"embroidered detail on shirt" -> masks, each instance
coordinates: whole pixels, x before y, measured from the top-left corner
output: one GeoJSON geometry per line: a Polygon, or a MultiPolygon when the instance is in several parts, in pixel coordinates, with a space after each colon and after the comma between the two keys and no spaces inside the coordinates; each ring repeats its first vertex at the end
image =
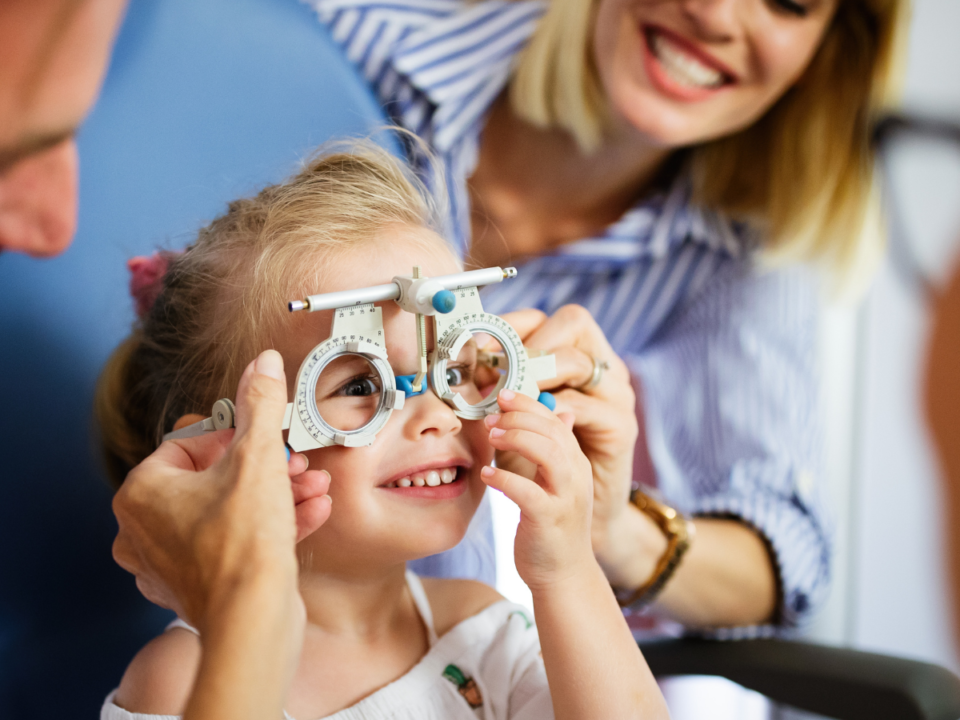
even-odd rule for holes
{"type": "Polygon", "coordinates": [[[483,703],[482,695],[474,679],[466,676],[460,668],[453,664],[448,664],[443,672],[443,677],[457,686],[459,692],[468,703],[473,710],[481,707],[483,703]]]}
{"type": "Polygon", "coordinates": [[[532,628],[534,624],[530,618],[526,614],[526,613],[520,610],[515,610],[509,614],[508,619],[516,615],[521,617],[525,623],[526,629],[528,630],[532,628]]]}

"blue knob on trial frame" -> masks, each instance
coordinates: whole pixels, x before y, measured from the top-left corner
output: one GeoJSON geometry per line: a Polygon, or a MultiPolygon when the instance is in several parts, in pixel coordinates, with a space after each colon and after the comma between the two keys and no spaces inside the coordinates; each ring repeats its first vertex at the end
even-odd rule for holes
{"type": "Polygon", "coordinates": [[[551,393],[543,391],[539,394],[538,398],[538,402],[539,402],[546,407],[551,411],[555,410],[557,405],[555,397],[551,393]]]}
{"type": "Polygon", "coordinates": [[[426,390],[428,384],[426,376],[423,378],[420,391],[414,391],[412,385],[416,375],[401,375],[395,377],[397,389],[403,391],[407,399],[408,398],[423,394],[426,390]]]}
{"type": "Polygon", "coordinates": [[[432,299],[432,307],[439,313],[446,314],[452,311],[456,305],[456,297],[452,291],[443,289],[435,293],[432,299]]]}

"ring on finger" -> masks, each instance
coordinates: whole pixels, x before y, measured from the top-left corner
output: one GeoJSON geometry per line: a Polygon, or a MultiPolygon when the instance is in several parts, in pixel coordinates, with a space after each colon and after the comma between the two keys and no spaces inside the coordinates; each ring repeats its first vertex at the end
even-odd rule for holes
{"type": "Polygon", "coordinates": [[[610,366],[608,362],[604,360],[599,360],[598,358],[591,356],[593,366],[591,374],[588,380],[577,389],[584,390],[588,390],[597,386],[600,382],[603,376],[604,371],[609,370],[610,366]]]}

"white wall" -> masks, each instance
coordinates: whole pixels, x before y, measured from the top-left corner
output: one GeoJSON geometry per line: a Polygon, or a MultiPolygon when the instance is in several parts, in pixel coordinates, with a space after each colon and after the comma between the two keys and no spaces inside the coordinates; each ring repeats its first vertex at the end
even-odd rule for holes
{"type": "MultiPolygon", "coordinates": [[[[832,472],[839,472],[847,461],[851,476],[831,475],[832,490],[839,499],[840,535],[837,582],[831,604],[817,628],[818,637],[872,650],[922,658],[960,671],[960,661],[953,647],[948,618],[940,494],[935,460],[925,434],[919,397],[923,355],[927,338],[928,312],[922,299],[905,285],[887,261],[859,314],[834,310],[850,328],[858,328],[854,348],[825,348],[828,380],[842,396],[831,401],[838,408],[852,401],[852,425],[836,428],[852,454],[834,446],[832,472]]],[[[960,45],[955,38],[960,26],[960,3],[956,0],[916,0],[905,89],[905,106],[909,110],[960,120],[960,45]]],[[[960,195],[956,186],[946,187],[928,174],[919,173],[907,188],[910,205],[921,208],[951,192],[960,218],[960,195]]],[[[946,236],[940,232],[936,237],[915,237],[923,263],[941,277],[958,249],[938,241],[946,236]]],[[[848,344],[850,335],[833,339],[848,344]]]]}

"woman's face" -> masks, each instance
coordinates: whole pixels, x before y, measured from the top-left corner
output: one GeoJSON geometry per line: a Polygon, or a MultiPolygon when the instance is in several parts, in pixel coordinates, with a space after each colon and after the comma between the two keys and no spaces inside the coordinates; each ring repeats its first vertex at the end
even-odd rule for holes
{"type": "Polygon", "coordinates": [[[596,66],[617,125],[637,130],[649,140],[664,147],[680,147],[728,135],[753,123],[804,73],[836,8],[837,0],[599,0],[594,37],[596,66]]]}
{"type": "MultiPolygon", "coordinates": [[[[462,538],[486,488],[478,473],[493,457],[482,422],[462,420],[430,390],[407,399],[402,409],[394,411],[372,445],[365,447],[332,447],[306,452],[312,469],[326,469],[331,475],[329,494],[333,500],[330,520],[300,544],[301,555],[314,570],[329,572],[351,572],[429,555],[452,547],[462,538]],[[426,485],[440,478],[439,486],[426,485]]],[[[420,265],[424,275],[431,277],[459,272],[457,263],[434,234],[424,229],[393,228],[373,247],[362,247],[338,257],[336,269],[327,268],[324,293],[388,283],[395,275],[409,275],[414,264],[420,265]]],[[[372,392],[377,392],[376,375],[351,359],[335,367],[328,380],[324,372],[317,388],[318,407],[346,429],[362,425],[372,392]]],[[[396,375],[413,375],[419,366],[415,316],[400,309],[394,302],[381,303],[388,361],[396,375]]],[[[332,312],[305,313],[288,339],[277,348],[284,356],[291,398],[296,380],[294,371],[312,348],[331,335],[332,312]]]]}

